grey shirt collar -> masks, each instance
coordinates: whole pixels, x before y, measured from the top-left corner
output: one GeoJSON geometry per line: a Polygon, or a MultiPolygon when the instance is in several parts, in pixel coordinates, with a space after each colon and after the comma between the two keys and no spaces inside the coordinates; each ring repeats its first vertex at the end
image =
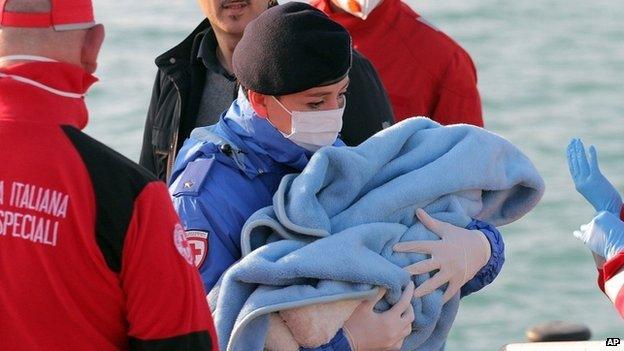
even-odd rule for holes
{"type": "Polygon", "coordinates": [[[218,44],[216,37],[212,28],[206,29],[206,31],[200,43],[197,57],[201,60],[207,69],[222,75],[230,80],[235,80],[235,77],[231,74],[223,67],[216,56],[216,52],[218,44]]]}

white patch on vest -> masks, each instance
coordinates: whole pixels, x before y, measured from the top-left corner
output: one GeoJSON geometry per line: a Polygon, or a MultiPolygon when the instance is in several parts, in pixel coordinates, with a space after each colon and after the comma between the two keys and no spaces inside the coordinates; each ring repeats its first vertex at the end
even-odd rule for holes
{"type": "Polygon", "coordinates": [[[183,227],[179,224],[176,224],[173,234],[174,245],[180,254],[185,260],[189,265],[193,265],[192,251],[190,246],[186,239],[183,227]]]}
{"type": "Polygon", "coordinates": [[[200,268],[204,261],[208,253],[209,249],[208,236],[208,232],[198,231],[187,231],[185,234],[190,247],[194,265],[198,268],[200,268]]]}

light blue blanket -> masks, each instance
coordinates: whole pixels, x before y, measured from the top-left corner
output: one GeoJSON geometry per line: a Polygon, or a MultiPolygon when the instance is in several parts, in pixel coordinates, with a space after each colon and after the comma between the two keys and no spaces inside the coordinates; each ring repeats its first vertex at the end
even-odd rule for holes
{"type": "MultiPolygon", "coordinates": [[[[376,307],[380,312],[397,302],[410,277],[403,267],[427,258],[421,254],[394,253],[392,247],[399,241],[439,239],[420,224],[414,214],[416,208],[423,208],[436,218],[464,228],[473,217],[499,226],[515,221],[532,209],[540,199],[544,190],[544,183],[530,160],[508,141],[488,131],[468,125],[444,127],[426,118],[411,118],[376,134],[358,147],[327,147],[318,151],[301,174],[284,177],[270,207],[259,210],[246,223],[241,236],[244,257],[227,271],[210,295],[221,351],[250,351],[263,349],[268,327],[268,313],[280,310],[325,302],[374,296],[379,286],[388,288],[386,296],[376,307]]],[[[411,299],[416,317],[411,335],[406,339],[402,350],[442,350],[457,312],[459,295],[443,305],[441,290],[423,297],[411,299]]],[[[413,278],[417,286],[430,277],[425,274],[413,278]]]]}

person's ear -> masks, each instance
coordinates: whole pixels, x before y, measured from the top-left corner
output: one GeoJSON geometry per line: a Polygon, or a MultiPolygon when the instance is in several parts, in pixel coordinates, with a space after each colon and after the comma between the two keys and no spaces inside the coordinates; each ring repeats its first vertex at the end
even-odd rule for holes
{"type": "Polygon", "coordinates": [[[268,116],[268,112],[267,108],[266,103],[269,97],[269,96],[258,93],[248,89],[248,99],[252,107],[258,116],[265,118],[269,117],[268,116]]]}
{"type": "Polygon", "coordinates": [[[97,68],[97,61],[99,53],[105,37],[105,30],[103,24],[97,24],[97,25],[87,30],[84,40],[81,52],[81,64],[84,69],[91,74],[95,72],[97,68]]]}

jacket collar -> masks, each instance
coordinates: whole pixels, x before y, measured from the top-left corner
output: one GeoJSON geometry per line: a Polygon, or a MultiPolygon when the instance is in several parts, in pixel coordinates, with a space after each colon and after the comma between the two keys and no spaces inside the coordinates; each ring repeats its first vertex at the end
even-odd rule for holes
{"type": "Polygon", "coordinates": [[[379,6],[372,11],[365,21],[349,13],[337,12],[331,9],[330,0],[312,0],[311,5],[319,9],[328,15],[333,20],[337,22],[347,29],[353,36],[355,32],[363,31],[367,33],[375,33],[384,32],[395,24],[397,18],[401,13],[400,9],[404,4],[399,0],[383,0],[379,6]]]}
{"type": "Polygon", "coordinates": [[[198,53],[200,44],[203,37],[206,32],[212,28],[208,19],[204,19],[195,29],[195,30],[180,43],[176,46],[156,58],[155,63],[166,74],[170,74],[173,72],[185,69],[187,67],[193,62],[198,60],[198,53]]]}
{"type": "Polygon", "coordinates": [[[219,61],[216,53],[218,45],[217,39],[212,28],[209,28],[204,31],[197,50],[198,52],[197,56],[208,70],[220,74],[233,82],[236,78],[224,68],[219,61]]]}
{"type": "MultiPolygon", "coordinates": [[[[0,78],[0,119],[8,120],[42,122],[73,126],[80,129],[85,127],[88,121],[88,113],[84,98],[77,99],[59,96],[39,88],[8,78],[0,78]]],[[[97,79],[78,66],[60,62],[26,62],[0,67],[0,71],[6,74],[20,76],[40,83],[58,90],[79,94],[84,94],[97,79]]]]}
{"type": "Polygon", "coordinates": [[[225,113],[219,123],[234,143],[247,153],[249,161],[253,163],[255,168],[262,172],[270,171],[277,164],[288,166],[298,171],[303,171],[313,153],[287,139],[264,118],[257,115],[243,94],[239,93],[238,98],[225,113]]]}

